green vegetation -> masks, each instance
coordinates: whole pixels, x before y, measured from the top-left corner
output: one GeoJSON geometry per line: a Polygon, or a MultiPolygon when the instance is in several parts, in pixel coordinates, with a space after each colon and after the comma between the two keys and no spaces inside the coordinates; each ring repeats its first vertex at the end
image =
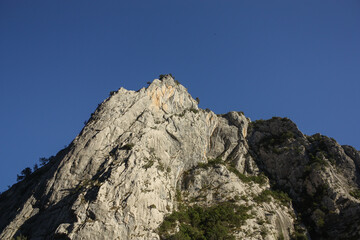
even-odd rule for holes
{"type": "Polygon", "coordinates": [[[321,166],[327,166],[328,164],[328,163],[325,159],[321,157],[321,154],[317,154],[315,155],[311,153],[309,153],[309,161],[310,159],[309,165],[314,164],[316,167],[316,165],[321,166]]]}
{"type": "Polygon", "coordinates": [[[199,163],[196,167],[196,168],[200,168],[207,169],[211,167],[213,167],[217,165],[224,164],[223,160],[219,157],[215,159],[209,159],[207,163],[199,163]]]}
{"type": "Polygon", "coordinates": [[[37,171],[39,168],[38,164],[34,164],[33,168],[33,172],[37,171]]]}
{"type": "Polygon", "coordinates": [[[228,170],[234,173],[241,181],[246,183],[253,182],[257,183],[258,184],[262,185],[266,184],[267,180],[266,176],[262,173],[256,176],[252,175],[248,176],[244,174],[239,172],[235,167],[236,166],[231,165],[226,167],[228,168],[228,170]]]}
{"type": "Polygon", "coordinates": [[[25,240],[29,239],[25,236],[21,234],[15,238],[12,238],[12,240],[25,240]]]}
{"type": "Polygon", "coordinates": [[[317,134],[313,134],[312,136],[307,136],[307,139],[312,143],[317,141],[318,142],[322,141],[323,140],[323,136],[319,133],[315,133],[317,134]]]}
{"type": "Polygon", "coordinates": [[[299,232],[295,232],[291,235],[291,239],[296,240],[308,240],[307,236],[303,233],[299,232]]]}
{"type": "MultiPolygon", "coordinates": [[[[259,145],[267,150],[269,150],[276,154],[280,154],[289,150],[291,148],[285,147],[281,147],[285,144],[291,142],[288,140],[296,138],[296,137],[293,131],[288,130],[279,133],[275,135],[269,133],[259,141],[259,145]]],[[[284,122],[291,121],[287,118],[285,118],[273,117],[272,119],[268,120],[262,120],[262,119],[252,122],[249,126],[250,130],[252,128],[256,130],[260,129],[263,124],[264,126],[266,122],[277,121],[281,120],[280,121],[284,122]]]]}
{"type": "Polygon", "coordinates": [[[183,112],[179,114],[175,114],[176,116],[183,117],[185,115],[186,111],[185,109],[183,112]]]}
{"type": "Polygon", "coordinates": [[[165,171],[165,167],[163,163],[159,161],[157,168],[159,171],[164,172],[165,171]]]}
{"type": "Polygon", "coordinates": [[[305,233],[305,229],[302,227],[300,225],[299,221],[297,220],[294,225],[294,232],[291,236],[291,239],[296,240],[308,240],[308,239],[305,233]]]}
{"type": "Polygon", "coordinates": [[[268,232],[268,231],[265,226],[262,226],[261,228],[260,235],[261,235],[263,239],[267,236],[268,232]]]}
{"type": "Polygon", "coordinates": [[[17,175],[17,181],[21,181],[25,179],[31,175],[32,173],[32,172],[31,168],[27,167],[21,171],[20,175],[17,175]]]}
{"type": "Polygon", "coordinates": [[[189,108],[191,109],[186,109],[182,112],[178,114],[173,114],[176,116],[182,117],[185,116],[186,112],[188,111],[192,112],[196,114],[200,111],[199,110],[194,108],[189,108]]]}
{"type": "Polygon", "coordinates": [[[152,204],[148,207],[151,209],[156,208],[156,205],[152,204]]]}
{"type": "Polygon", "coordinates": [[[154,160],[149,160],[144,166],[143,164],[143,168],[147,170],[149,168],[154,164],[154,160]]]}
{"type": "Polygon", "coordinates": [[[223,202],[210,207],[194,206],[186,208],[184,207],[178,211],[173,212],[172,214],[166,217],[158,229],[161,239],[187,240],[196,239],[203,239],[201,240],[210,239],[235,239],[231,234],[232,231],[240,228],[251,215],[247,213],[250,209],[250,207],[237,205],[229,202],[223,202]],[[179,231],[175,233],[177,226],[179,226],[179,231]]]}
{"type": "Polygon", "coordinates": [[[290,131],[285,131],[287,132],[284,132],[280,135],[276,136],[276,135],[265,137],[259,142],[259,144],[264,146],[265,148],[270,149],[277,145],[281,145],[285,143],[288,139],[290,139],[294,138],[294,133],[290,131]]]}
{"type": "Polygon", "coordinates": [[[308,141],[312,144],[311,148],[309,152],[309,158],[311,162],[310,164],[312,163],[316,163],[319,165],[326,165],[329,163],[323,159],[319,159],[319,156],[323,155],[322,156],[329,160],[330,163],[334,165],[336,164],[336,158],[335,154],[331,152],[331,145],[335,143],[336,143],[336,141],[332,139],[318,133],[311,136],[307,136],[308,141]]]}
{"type": "Polygon", "coordinates": [[[42,166],[46,165],[49,161],[49,159],[44,157],[40,157],[42,158],[39,158],[40,166],[42,166]]]}
{"type": "Polygon", "coordinates": [[[176,189],[176,191],[175,198],[177,202],[182,202],[182,198],[181,191],[180,189],[176,189]]]}
{"type": "Polygon", "coordinates": [[[49,163],[50,162],[51,162],[56,159],[54,158],[56,157],[52,156],[48,158],[43,157],[39,158],[40,166],[43,166],[49,163]]]}
{"type": "MultiPolygon", "coordinates": [[[[38,164],[34,164],[33,170],[29,167],[24,168],[21,172],[21,173],[17,175],[17,182],[21,181],[30,177],[31,176],[37,176],[43,172],[43,168],[39,168],[38,164]]],[[[40,165],[41,167],[55,160],[55,158],[56,157],[52,156],[48,158],[43,157],[39,158],[40,165]]]]}
{"type": "Polygon", "coordinates": [[[316,225],[316,227],[321,228],[324,226],[325,222],[324,217],[325,219],[325,213],[319,209],[317,209],[313,212],[312,217],[313,215],[313,219],[316,225]]]}
{"type": "Polygon", "coordinates": [[[272,117],[272,118],[267,120],[261,119],[256,120],[250,123],[249,127],[251,128],[258,129],[259,129],[261,125],[265,124],[267,122],[275,121],[279,121],[279,120],[283,122],[291,122],[291,120],[289,118],[285,117],[284,118],[280,117],[272,117]]]}
{"type": "Polygon", "coordinates": [[[355,198],[360,200],[360,190],[358,189],[356,190],[350,191],[350,195],[355,198]]]}
{"type": "Polygon", "coordinates": [[[271,197],[278,201],[283,205],[289,205],[291,202],[291,200],[289,196],[285,193],[281,191],[266,189],[258,195],[259,196],[254,197],[254,201],[258,203],[265,202],[269,202],[271,201],[271,197]]]}
{"type": "Polygon", "coordinates": [[[285,239],[283,234],[281,232],[277,238],[277,240],[284,240],[285,239]]]}
{"type": "Polygon", "coordinates": [[[192,109],[188,110],[196,114],[200,111],[194,108],[190,108],[192,109]]]}
{"type": "MultiPolygon", "coordinates": [[[[302,193],[302,197],[301,201],[295,203],[295,206],[297,206],[297,212],[301,213],[301,217],[311,235],[315,234],[315,236],[327,236],[326,229],[326,225],[327,217],[330,211],[327,207],[323,202],[324,197],[329,196],[329,191],[328,193],[329,185],[323,184],[316,187],[316,192],[312,194],[308,194],[304,189],[302,193]]],[[[308,239],[306,238],[301,238],[301,231],[299,234],[299,238],[293,238],[296,239],[308,239]]]]}
{"type": "Polygon", "coordinates": [[[250,122],[248,128],[249,126],[249,130],[252,129],[258,130],[260,127],[260,125],[264,124],[266,121],[262,119],[258,119],[260,120],[256,120],[252,122],[250,122]]]}
{"type": "Polygon", "coordinates": [[[81,182],[74,188],[70,190],[70,194],[71,192],[72,194],[80,192],[87,188],[98,187],[100,187],[102,183],[97,180],[91,179],[86,179],[81,182]]]}
{"type": "Polygon", "coordinates": [[[266,176],[262,173],[261,173],[258,175],[257,176],[251,175],[248,176],[244,174],[239,172],[234,165],[228,164],[225,163],[221,158],[222,157],[218,157],[215,159],[211,159],[206,163],[200,163],[194,168],[198,168],[207,169],[215,167],[217,165],[226,165],[227,169],[232,172],[243,182],[248,183],[253,182],[262,185],[266,184],[267,180],[266,176]]]}
{"type": "Polygon", "coordinates": [[[168,74],[160,74],[159,76],[159,80],[163,80],[167,75],[171,76],[175,81],[175,77],[170,73],[168,74]]]}

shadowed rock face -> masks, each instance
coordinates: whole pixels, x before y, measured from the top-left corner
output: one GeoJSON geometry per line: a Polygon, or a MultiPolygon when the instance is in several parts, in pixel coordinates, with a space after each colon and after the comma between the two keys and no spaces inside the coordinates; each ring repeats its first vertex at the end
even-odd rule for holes
{"type": "MultiPolygon", "coordinates": [[[[0,196],[0,239],[9,239],[21,235],[34,239],[165,239],[177,234],[192,234],[204,225],[178,221],[177,226],[166,228],[167,216],[189,209],[219,209],[223,206],[237,206],[244,210],[242,219],[225,226],[213,219],[224,230],[223,234],[240,239],[288,239],[292,236],[305,236],[308,228],[310,234],[315,237],[339,239],[343,236],[350,238],[358,236],[359,202],[356,198],[359,188],[360,153],[350,146],[340,146],[335,141],[320,135],[305,137],[290,120],[277,118],[253,123],[241,113],[235,112],[219,115],[198,108],[197,103],[182,85],[166,74],[161,80],[156,79],[147,87],[135,92],[121,88],[100,104],[81,132],[66,149],[62,150],[47,164],[22,181],[16,184],[0,196]],[[301,218],[297,218],[289,199],[279,189],[290,195],[301,218]],[[192,230],[183,230],[190,224],[192,230]]],[[[213,233],[197,231],[209,237],[213,233]]]]}
{"type": "Polygon", "coordinates": [[[359,162],[359,152],[350,146],[341,146],[333,139],[317,134],[310,136],[304,136],[297,128],[295,124],[288,119],[282,118],[273,118],[266,121],[256,121],[251,124],[248,142],[252,153],[259,168],[266,173],[273,185],[287,192],[292,199],[295,207],[310,232],[312,237],[318,239],[360,239],[360,202],[354,193],[359,192],[360,181],[359,162]]]}

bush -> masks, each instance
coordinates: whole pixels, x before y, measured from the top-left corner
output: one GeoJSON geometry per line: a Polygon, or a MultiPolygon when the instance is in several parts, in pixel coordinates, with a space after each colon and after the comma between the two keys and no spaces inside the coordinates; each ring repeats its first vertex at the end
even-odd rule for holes
{"type": "Polygon", "coordinates": [[[44,166],[45,165],[49,162],[49,158],[41,157],[40,159],[39,157],[40,166],[44,166]]]}
{"type": "Polygon", "coordinates": [[[176,190],[175,198],[177,202],[182,202],[182,197],[181,190],[179,189],[176,190]]]}
{"type": "Polygon", "coordinates": [[[285,143],[288,139],[290,139],[294,138],[294,133],[290,131],[286,131],[286,132],[281,133],[281,135],[274,135],[262,138],[259,144],[264,146],[265,148],[270,149],[277,145],[281,145],[285,143]]]}
{"type": "Polygon", "coordinates": [[[241,206],[228,202],[223,202],[210,207],[197,206],[197,205],[173,212],[172,214],[166,217],[158,229],[161,239],[235,239],[231,234],[232,231],[240,228],[250,216],[247,212],[251,207],[241,206]],[[175,231],[177,224],[179,227],[179,231],[175,233],[175,231]]]}
{"type": "Polygon", "coordinates": [[[168,74],[160,74],[159,76],[159,80],[163,80],[163,78],[167,77],[165,76],[169,76],[172,77],[175,81],[175,77],[170,73],[168,74]]]}
{"type": "Polygon", "coordinates": [[[38,164],[35,164],[33,168],[33,172],[37,171],[39,169],[38,164]]]}
{"type": "Polygon", "coordinates": [[[29,239],[25,236],[21,234],[19,235],[15,238],[12,238],[12,240],[25,240],[29,239]]]}
{"type": "Polygon", "coordinates": [[[158,162],[158,164],[157,169],[162,172],[166,171],[165,170],[165,167],[163,163],[162,162],[158,162]]]}
{"type": "Polygon", "coordinates": [[[196,168],[200,168],[207,169],[210,167],[213,167],[217,165],[224,164],[223,160],[219,157],[215,159],[209,159],[207,163],[199,163],[196,167],[196,168]]]}
{"type": "Polygon", "coordinates": [[[196,114],[200,111],[194,108],[191,108],[190,111],[196,114]]]}
{"type": "Polygon", "coordinates": [[[356,189],[358,190],[350,191],[350,195],[355,198],[360,200],[360,190],[356,189]]]}
{"type": "Polygon", "coordinates": [[[27,177],[31,175],[32,171],[31,168],[27,167],[21,171],[21,175],[17,175],[17,181],[20,181],[27,178],[27,177]]]}
{"type": "Polygon", "coordinates": [[[334,141],[327,137],[319,134],[315,134],[310,137],[308,137],[309,142],[311,143],[311,147],[309,151],[308,150],[309,154],[310,163],[309,164],[315,163],[320,166],[328,166],[330,162],[331,164],[336,165],[336,160],[338,157],[331,150],[331,145],[334,144],[334,141]],[[325,157],[328,161],[324,160],[325,157]]]}
{"type": "Polygon", "coordinates": [[[312,217],[312,218],[315,224],[318,228],[322,228],[324,226],[325,222],[324,217],[325,219],[325,213],[319,209],[317,209],[313,212],[312,217]]]}
{"type": "Polygon", "coordinates": [[[144,166],[143,164],[143,168],[147,170],[149,168],[152,166],[153,166],[154,162],[154,160],[149,160],[149,162],[147,162],[144,166]]]}
{"type": "Polygon", "coordinates": [[[254,201],[258,203],[265,202],[269,202],[271,201],[271,197],[277,200],[282,204],[285,205],[289,205],[291,202],[291,200],[287,194],[281,191],[276,191],[267,189],[260,193],[258,196],[254,197],[254,201]]]}
{"type": "Polygon", "coordinates": [[[314,154],[310,153],[309,154],[309,160],[310,160],[309,164],[314,164],[322,166],[326,166],[328,165],[327,161],[316,155],[314,157],[314,154]]]}
{"type": "Polygon", "coordinates": [[[291,235],[291,239],[298,240],[308,240],[307,235],[306,237],[305,233],[296,231],[291,235]]]}
{"type": "Polygon", "coordinates": [[[265,120],[261,119],[257,120],[256,120],[252,122],[250,122],[248,126],[249,130],[253,129],[257,130],[261,127],[259,126],[265,123],[265,120]]]}
{"type": "Polygon", "coordinates": [[[261,173],[257,176],[252,175],[248,176],[244,174],[239,172],[235,167],[236,166],[231,165],[227,167],[229,171],[233,172],[241,181],[245,183],[254,182],[258,184],[262,185],[266,184],[267,180],[265,175],[262,173],[261,173]]]}

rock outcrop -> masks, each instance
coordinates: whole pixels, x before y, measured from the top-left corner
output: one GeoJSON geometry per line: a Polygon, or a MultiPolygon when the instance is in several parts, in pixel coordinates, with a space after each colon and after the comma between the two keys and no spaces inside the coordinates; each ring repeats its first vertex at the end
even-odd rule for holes
{"type": "Polygon", "coordinates": [[[301,133],[293,122],[286,118],[275,118],[265,121],[256,121],[251,124],[248,142],[251,147],[251,151],[259,167],[270,179],[272,186],[287,192],[293,200],[294,206],[314,239],[360,239],[360,189],[359,152],[350,146],[341,146],[333,139],[317,134],[310,136],[306,136],[301,133]]]}
{"type": "Polygon", "coordinates": [[[210,239],[232,237],[239,239],[272,239],[309,238],[355,239],[360,236],[359,221],[360,211],[359,190],[360,178],[359,174],[360,153],[350,146],[340,146],[332,139],[319,135],[309,137],[302,134],[289,119],[276,118],[266,121],[251,122],[243,113],[236,112],[220,115],[198,108],[197,101],[190,96],[186,89],[168,74],[159,79],[155,79],[149,86],[138,91],[129,91],[121,88],[99,105],[81,132],[68,147],[62,150],[45,165],[0,195],[0,239],[10,239],[20,236],[30,239],[180,239],[205,237],[210,239]]]}

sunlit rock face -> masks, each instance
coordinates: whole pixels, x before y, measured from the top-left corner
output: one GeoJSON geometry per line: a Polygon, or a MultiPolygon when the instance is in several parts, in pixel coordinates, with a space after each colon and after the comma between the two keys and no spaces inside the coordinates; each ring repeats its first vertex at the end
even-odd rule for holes
{"type": "Polygon", "coordinates": [[[202,110],[183,86],[170,75],[166,75],[159,79],[155,79],[147,88],[131,91],[121,88],[100,104],[80,133],[67,148],[63,149],[45,165],[1,195],[0,200],[0,239],[11,239],[21,235],[29,239],[165,239],[180,235],[195,238],[195,232],[209,238],[216,236],[203,226],[209,226],[209,220],[205,218],[206,224],[197,224],[190,214],[187,222],[181,218],[169,223],[171,217],[197,209],[202,212],[228,209],[230,216],[235,212],[239,215],[226,224],[214,218],[214,226],[224,230],[218,237],[225,236],[237,239],[289,239],[293,237],[310,237],[339,239],[343,236],[356,239],[359,234],[359,200],[359,152],[351,147],[339,145],[334,141],[321,136],[305,137],[290,120],[277,118],[253,123],[241,113],[235,111],[218,116],[209,110],[202,110]],[[237,207],[242,209],[242,213],[236,212],[237,207]]]}

